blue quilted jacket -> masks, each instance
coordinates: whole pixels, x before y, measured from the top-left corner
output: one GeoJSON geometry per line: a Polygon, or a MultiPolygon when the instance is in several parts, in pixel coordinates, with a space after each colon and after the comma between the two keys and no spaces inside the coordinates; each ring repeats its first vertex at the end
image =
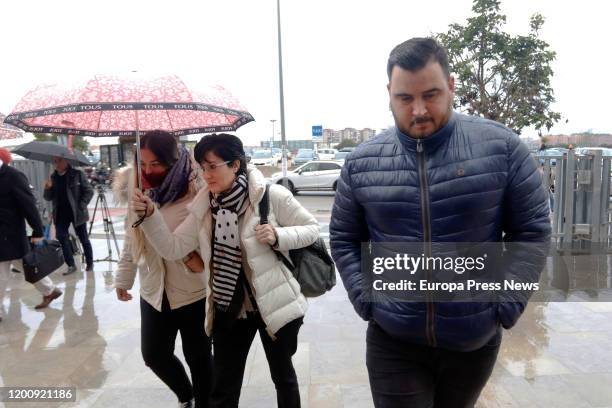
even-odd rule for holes
{"type": "MultiPolygon", "coordinates": [[[[364,284],[366,271],[361,270],[361,242],[494,242],[549,243],[551,231],[547,198],[536,162],[518,136],[499,123],[455,113],[445,126],[427,139],[415,140],[393,127],[361,145],[347,157],[337,187],[330,228],[332,255],[354,308],[363,319],[373,321],[390,335],[409,342],[460,351],[470,351],[482,347],[500,333],[500,327],[509,328],[515,324],[526,306],[527,297],[508,298],[498,302],[463,303],[439,302],[373,302],[364,284]]],[[[536,282],[545,261],[546,253],[534,251],[524,261],[506,264],[505,276],[536,282]]]]}

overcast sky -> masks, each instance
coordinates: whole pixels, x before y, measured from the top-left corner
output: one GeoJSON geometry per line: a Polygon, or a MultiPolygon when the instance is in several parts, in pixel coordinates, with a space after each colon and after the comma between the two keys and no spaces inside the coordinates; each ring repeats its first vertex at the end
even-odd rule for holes
{"type": "MultiPolygon", "coordinates": [[[[156,1],[108,0],[104,2],[58,0],[48,1],[19,0],[3,2],[1,9],[0,35],[3,45],[0,81],[0,112],[8,114],[27,90],[43,82],[63,81],[83,74],[128,72],[134,70],[176,73],[190,82],[219,82],[232,91],[255,117],[256,122],[244,126],[237,133],[248,145],[257,144],[260,139],[269,139],[272,132],[271,119],[276,119],[277,134],[280,122],[276,25],[276,0],[156,1]]],[[[471,13],[471,0],[432,0],[420,2],[407,0],[281,0],[286,122],[286,134],[289,139],[310,138],[312,124],[337,129],[348,127],[382,129],[392,124],[386,89],[386,59],[393,46],[411,37],[445,31],[451,22],[463,23],[471,13]]],[[[569,133],[589,130],[612,133],[609,104],[611,86],[608,80],[612,63],[607,2],[598,0],[567,2],[552,0],[503,0],[501,9],[508,17],[506,32],[528,34],[530,15],[539,11],[547,19],[540,36],[557,52],[552,83],[557,101],[554,107],[569,121],[553,128],[550,133],[569,133]]]]}

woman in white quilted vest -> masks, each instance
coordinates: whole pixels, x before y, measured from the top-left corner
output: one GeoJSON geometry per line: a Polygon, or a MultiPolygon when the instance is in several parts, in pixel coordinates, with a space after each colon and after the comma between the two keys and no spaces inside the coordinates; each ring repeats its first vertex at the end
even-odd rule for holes
{"type": "Polygon", "coordinates": [[[213,337],[215,381],[211,399],[212,407],[238,407],[246,359],[256,332],[260,335],[277,393],[278,408],[300,407],[299,387],[291,358],[297,350],[297,336],[307,308],[307,303],[294,276],[278,258],[272,248],[287,254],[289,250],[308,246],[315,242],[319,234],[318,222],[284,187],[277,185],[269,186],[269,224],[260,225],[259,204],[265,192],[266,180],[258,169],[247,165],[242,142],[235,136],[226,133],[204,136],[195,147],[194,156],[202,168],[207,187],[201,190],[189,206],[190,215],[171,233],[155,204],[141,193],[135,192],[131,205],[137,213],[147,215],[141,227],[154,248],[166,259],[180,259],[199,247],[204,262],[210,295],[207,299],[206,332],[213,337]]]}
{"type": "MultiPolygon", "coordinates": [[[[133,298],[129,291],[132,287],[138,270],[140,280],[141,350],[145,364],[177,395],[180,407],[208,407],[212,383],[211,342],[204,330],[206,306],[206,284],[203,264],[197,252],[191,253],[189,259],[167,260],[159,255],[142,232],[141,227],[130,227],[139,220],[135,213],[128,212],[124,245],[114,283],[118,299],[127,302],[133,298]],[[191,382],[187,375],[184,366],[174,353],[176,336],[180,330],[183,352],[191,373],[191,382]]],[[[190,157],[190,153],[169,133],[162,131],[152,131],[143,136],[140,143],[143,188],[159,208],[158,215],[171,231],[188,216],[187,206],[204,184],[199,166],[190,157]]],[[[113,187],[116,194],[120,197],[134,190],[136,178],[135,172],[130,168],[119,173],[113,187]]]]}

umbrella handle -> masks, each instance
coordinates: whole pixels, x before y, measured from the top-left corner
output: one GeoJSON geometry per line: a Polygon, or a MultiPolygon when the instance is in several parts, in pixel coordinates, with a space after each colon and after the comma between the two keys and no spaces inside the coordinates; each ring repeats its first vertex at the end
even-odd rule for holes
{"type": "Polygon", "coordinates": [[[136,228],[141,225],[144,221],[146,217],[146,215],[142,215],[137,221],[132,224],[132,228],[136,228]]]}
{"type": "MultiPolygon", "coordinates": [[[[138,189],[142,191],[142,183],[141,163],[140,140],[140,135],[138,123],[138,111],[134,111],[136,118],[136,161],[137,179],[138,189]]],[[[137,228],[143,222],[146,217],[146,210],[145,214],[138,219],[137,221],[132,224],[132,228],[137,228]]]]}
{"type": "Polygon", "coordinates": [[[140,136],[138,120],[138,111],[134,111],[136,116],[136,157],[137,179],[137,184],[138,188],[142,191],[142,182],[141,177],[142,179],[141,166],[141,161],[140,140],[140,136]]]}

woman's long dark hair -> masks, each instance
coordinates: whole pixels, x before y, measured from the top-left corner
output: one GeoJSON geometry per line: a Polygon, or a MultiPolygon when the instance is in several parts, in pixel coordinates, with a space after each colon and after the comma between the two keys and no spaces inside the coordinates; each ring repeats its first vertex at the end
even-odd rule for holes
{"type": "Polygon", "coordinates": [[[172,167],[179,157],[178,144],[176,138],[171,134],[165,131],[159,130],[154,130],[148,132],[140,138],[140,148],[150,150],[157,158],[160,163],[169,168],[172,167]]]}

